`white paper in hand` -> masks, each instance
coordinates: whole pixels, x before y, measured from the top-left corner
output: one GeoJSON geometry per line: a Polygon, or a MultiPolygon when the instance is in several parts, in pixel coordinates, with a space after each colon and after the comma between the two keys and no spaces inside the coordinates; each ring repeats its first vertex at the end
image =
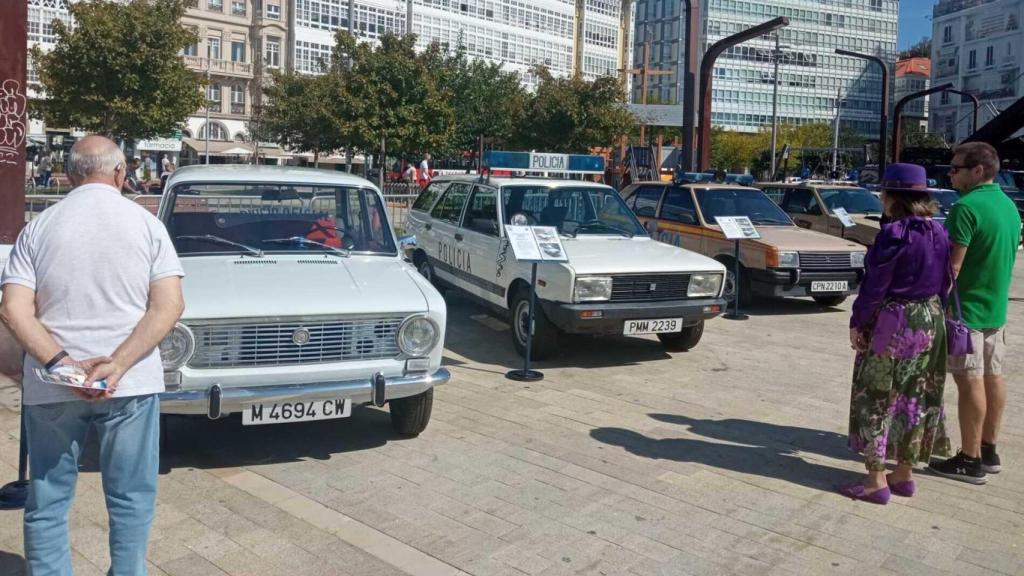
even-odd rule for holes
{"type": "Polygon", "coordinates": [[[42,368],[36,368],[35,373],[38,378],[44,382],[77,388],[100,390],[107,390],[108,386],[106,380],[101,380],[94,382],[90,385],[86,387],[87,373],[79,367],[72,365],[59,365],[48,371],[42,368]]]}

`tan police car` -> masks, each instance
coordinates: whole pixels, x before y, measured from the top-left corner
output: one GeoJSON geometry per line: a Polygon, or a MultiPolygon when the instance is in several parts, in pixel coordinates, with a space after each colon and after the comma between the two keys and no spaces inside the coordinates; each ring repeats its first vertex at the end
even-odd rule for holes
{"type": "Polygon", "coordinates": [[[725,270],[720,262],[652,240],[612,187],[587,181],[544,178],[482,178],[475,176],[443,176],[432,181],[418,197],[408,217],[406,233],[415,235],[402,243],[419,271],[441,288],[453,288],[511,316],[513,342],[520,354],[524,354],[528,332],[530,264],[516,261],[503,228],[514,220],[525,224],[556,227],[569,260],[565,263],[547,262],[539,264],[537,291],[539,304],[534,325],[533,357],[540,359],[554,355],[564,334],[627,335],[656,334],[668,350],[685,350],[694,347],[702,337],[705,321],[720,314],[724,304],[721,294],[725,270]]]}
{"type": "Polygon", "coordinates": [[[756,185],[789,215],[797,226],[854,241],[866,246],[872,245],[879,230],[883,209],[880,199],[869,190],[846,182],[804,181],[793,183],[760,183],[756,185]],[[837,207],[845,209],[856,225],[852,227],[845,227],[834,211],[837,207]]]}
{"type": "Polygon", "coordinates": [[[652,237],[666,243],[699,252],[726,265],[728,273],[723,297],[733,302],[738,281],[741,301],[749,302],[752,295],[777,297],[810,296],[820,305],[836,306],[857,290],[864,275],[865,248],[858,244],[799,227],[759,189],[734,183],[714,183],[704,174],[687,174],[672,182],[640,182],[622,190],[622,197],[647,228],[652,237]],[[735,278],[735,241],[726,239],[714,218],[722,216],[747,216],[755,226],[762,238],[740,240],[740,276],[735,278]]]}

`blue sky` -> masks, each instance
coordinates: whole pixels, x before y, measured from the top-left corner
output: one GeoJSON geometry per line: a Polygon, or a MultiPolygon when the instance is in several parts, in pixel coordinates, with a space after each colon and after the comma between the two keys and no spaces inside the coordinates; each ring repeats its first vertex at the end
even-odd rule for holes
{"type": "Polygon", "coordinates": [[[900,0],[899,5],[899,22],[898,49],[902,50],[914,44],[923,37],[930,37],[932,33],[932,24],[930,17],[935,0],[900,0]]]}

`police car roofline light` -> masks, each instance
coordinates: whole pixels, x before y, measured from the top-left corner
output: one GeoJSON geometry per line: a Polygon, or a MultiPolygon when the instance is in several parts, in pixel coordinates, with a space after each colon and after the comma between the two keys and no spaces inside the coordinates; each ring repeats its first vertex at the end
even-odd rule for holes
{"type": "MultiPolygon", "coordinates": [[[[716,173],[702,172],[704,173],[694,172],[677,172],[673,180],[675,184],[696,183],[716,183],[716,173]]],[[[752,185],[754,181],[753,176],[748,174],[726,174],[723,183],[736,184],[746,186],[752,185]]]]}
{"type": "Polygon", "coordinates": [[[521,171],[525,173],[580,174],[605,174],[605,157],[597,155],[542,153],[538,152],[487,150],[484,154],[484,164],[489,172],[495,170],[504,170],[521,171]]]}

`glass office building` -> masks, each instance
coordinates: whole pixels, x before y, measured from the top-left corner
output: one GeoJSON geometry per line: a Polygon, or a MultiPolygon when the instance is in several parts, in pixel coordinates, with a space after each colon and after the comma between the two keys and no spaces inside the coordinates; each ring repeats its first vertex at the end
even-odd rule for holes
{"type": "MultiPolygon", "coordinates": [[[[877,134],[881,107],[881,73],[877,66],[862,60],[835,55],[836,48],[880,56],[893,67],[896,55],[898,1],[892,0],[785,0],[773,1],[709,0],[703,7],[703,33],[701,54],[716,41],[781,15],[790,18],[790,25],[780,30],[779,111],[780,123],[797,124],[831,122],[836,112],[837,92],[842,91],[842,124],[865,134],[877,134]]],[[[731,130],[754,132],[772,123],[772,109],[774,38],[769,36],[752,40],[731,48],[719,57],[714,69],[712,124],[731,130]]],[[[681,91],[679,76],[683,55],[684,19],[681,0],[636,0],[633,67],[640,67],[645,39],[650,42],[650,67],[674,72],[649,78],[648,103],[678,103],[681,91]]],[[[633,78],[633,102],[641,102],[639,78],[633,78]]]]}

